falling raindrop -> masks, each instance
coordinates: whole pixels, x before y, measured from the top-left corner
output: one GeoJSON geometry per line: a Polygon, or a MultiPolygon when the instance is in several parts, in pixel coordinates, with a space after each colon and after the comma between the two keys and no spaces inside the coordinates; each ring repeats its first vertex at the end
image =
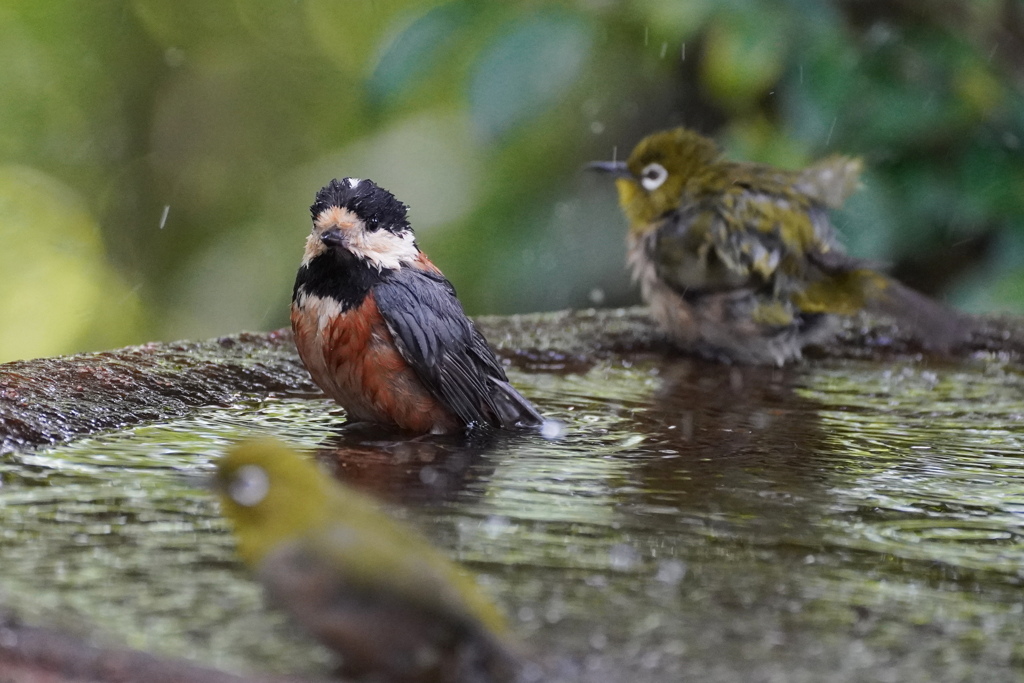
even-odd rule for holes
{"type": "Polygon", "coordinates": [[[543,438],[550,440],[558,440],[564,438],[568,431],[565,423],[561,421],[549,419],[544,421],[540,428],[540,433],[543,438]]]}
{"type": "Polygon", "coordinates": [[[185,60],[185,54],[182,49],[175,47],[168,47],[164,53],[164,61],[167,66],[173,68],[181,67],[185,60]]]}
{"type": "Polygon", "coordinates": [[[624,543],[620,543],[612,546],[609,550],[609,564],[611,568],[617,571],[628,571],[634,568],[637,564],[639,560],[639,556],[637,550],[631,545],[624,543]]]}

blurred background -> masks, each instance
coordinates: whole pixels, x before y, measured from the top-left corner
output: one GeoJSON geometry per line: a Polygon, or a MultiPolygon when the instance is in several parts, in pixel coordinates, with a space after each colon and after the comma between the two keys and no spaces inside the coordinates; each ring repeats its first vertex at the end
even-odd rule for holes
{"type": "Polygon", "coordinates": [[[76,1],[0,0],[0,361],[285,326],[292,282],[309,226],[308,208],[317,189],[336,176],[370,177],[408,203],[421,246],[452,280],[471,315],[637,303],[624,270],[624,228],[610,180],[580,172],[585,161],[625,156],[641,136],[681,123],[718,138],[733,157],[796,167],[834,151],[864,156],[868,166],[863,188],[835,218],[852,252],[884,263],[907,283],[975,312],[1024,312],[1024,7],[1021,0],[634,0],[495,2],[486,0],[76,1]]]}

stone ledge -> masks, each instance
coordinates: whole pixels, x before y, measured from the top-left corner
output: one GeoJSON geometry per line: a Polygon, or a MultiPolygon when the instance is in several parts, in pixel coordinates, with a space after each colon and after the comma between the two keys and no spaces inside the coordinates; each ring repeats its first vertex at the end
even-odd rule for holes
{"type": "MultiPolygon", "coordinates": [[[[76,437],[181,417],[205,406],[226,405],[240,395],[275,393],[310,395],[319,393],[300,363],[288,329],[266,333],[243,333],[201,342],[154,343],[110,351],[0,364],[0,454],[66,442],[76,437]]],[[[620,356],[675,355],[641,308],[552,312],[476,319],[480,328],[500,353],[527,371],[582,372],[599,360],[620,356]]],[[[920,349],[895,324],[858,317],[846,321],[843,333],[831,346],[809,350],[808,359],[834,358],[886,360],[921,357],[920,349]]],[[[971,343],[958,350],[952,360],[984,356],[1017,363],[1024,355],[1024,319],[982,318],[971,343]]]]}

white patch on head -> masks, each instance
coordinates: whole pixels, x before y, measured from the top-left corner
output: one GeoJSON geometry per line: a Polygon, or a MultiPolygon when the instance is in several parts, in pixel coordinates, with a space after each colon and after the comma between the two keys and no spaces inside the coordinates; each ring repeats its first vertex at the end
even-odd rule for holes
{"type": "Polygon", "coordinates": [[[345,179],[345,180],[349,187],[353,189],[359,185],[362,181],[361,179],[357,178],[350,177],[345,179]]]}
{"type": "Polygon", "coordinates": [[[338,207],[328,207],[315,218],[312,232],[307,239],[302,265],[307,265],[312,259],[326,251],[326,247],[320,239],[320,235],[327,230],[337,228],[344,238],[344,247],[354,255],[365,260],[380,271],[385,268],[398,269],[404,264],[415,261],[420,253],[415,243],[415,238],[411,230],[403,230],[396,233],[384,228],[371,231],[367,229],[363,221],[351,211],[338,207]]]}
{"type": "Polygon", "coordinates": [[[653,162],[645,166],[641,173],[640,180],[643,187],[650,192],[655,190],[661,186],[668,177],[668,173],[664,166],[656,162],[653,162]]]}
{"type": "Polygon", "coordinates": [[[386,268],[393,269],[399,269],[402,265],[416,261],[420,252],[415,243],[415,239],[411,231],[405,230],[395,233],[385,229],[380,229],[372,232],[364,230],[353,235],[348,244],[350,251],[357,256],[366,260],[379,270],[386,268]]]}
{"type": "Polygon", "coordinates": [[[245,465],[238,468],[234,473],[228,487],[228,494],[236,504],[246,507],[252,507],[259,504],[265,499],[270,487],[269,477],[264,468],[256,465],[245,465]]]}

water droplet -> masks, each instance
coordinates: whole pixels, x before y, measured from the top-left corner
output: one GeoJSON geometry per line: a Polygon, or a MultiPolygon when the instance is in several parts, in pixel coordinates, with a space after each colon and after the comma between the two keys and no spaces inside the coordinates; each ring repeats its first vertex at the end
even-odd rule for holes
{"type": "Polygon", "coordinates": [[[641,666],[646,669],[652,670],[658,667],[661,661],[661,653],[655,650],[653,650],[644,654],[641,659],[641,666]]]}
{"type": "Polygon", "coordinates": [[[483,532],[487,537],[492,539],[500,536],[507,532],[512,527],[509,518],[501,515],[491,515],[485,520],[481,526],[483,532]]]}
{"type": "Polygon", "coordinates": [[[618,444],[619,448],[626,449],[632,448],[637,446],[644,442],[644,436],[637,434],[633,434],[621,440],[618,444]]]}
{"type": "Polygon", "coordinates": [[[11,649],[16,647],[18,644],[18,636],[12,629],[4,628],[0,630],[0,647],[11,649]]]}
{"type": "Polygon", "coordinates": [[[617,571],[628,571],[634,568],[637,564],[639,560],[639,555],[635,548],[628,544],[624,543],[620,543],[612,546],[609,550],[609,564],[611,568],[617,571]]]}
{"type": "Polygon", "coordinates": [[[540,428],[540,433],[543,438],[550,440],[556,440],[564,438],[568,431],[565,423],[561,421],[549,419],[544,421],[540,428]]]}
{"type": "Polygon", "coordinates": [[[433,466],[428,466],[421,469],[419,475],[421,482],[427,485],[431,485],[437,482],[440,474],[433,466]]]}
{"type": "Polygon", "coordinates": [[[687,570],[686,564],[678,560],[672,559],[659,562],[658,570],[655,576],[655,580],[672,585],[676,585],[685,577],[687,570]]]}
{"type": "Polygon", "coordinates": [[[557,603],[552,605],[549,605],[544,614],[545,621],[549,624],[555,624],[559,622],[564,618],[565,612],[565,604],[557,603]]]}
{"type": "Polygon", "coordinates": [[[180,67],[185,61],[185,54],[182,49],[175,47],[168,47],[164,53],[164,59],[165,63],[168,67],[175,68],[180,67]]]}

